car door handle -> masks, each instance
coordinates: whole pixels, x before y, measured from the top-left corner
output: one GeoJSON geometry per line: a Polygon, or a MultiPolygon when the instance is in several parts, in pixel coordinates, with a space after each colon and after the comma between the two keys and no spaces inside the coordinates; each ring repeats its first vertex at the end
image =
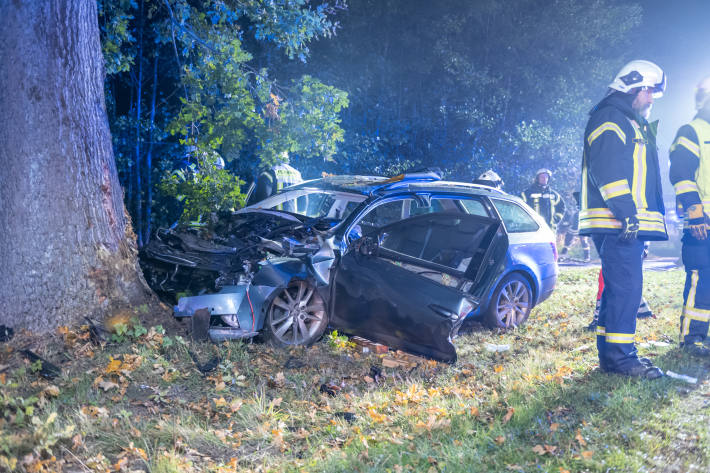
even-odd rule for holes
{"type": "Polygon", "coordinates": [[[428,307],[440,316],[448,318],[452,318],[457,316],[457,314],[447,309],[446,308],[436,304],[429,304],[428,307]]]}

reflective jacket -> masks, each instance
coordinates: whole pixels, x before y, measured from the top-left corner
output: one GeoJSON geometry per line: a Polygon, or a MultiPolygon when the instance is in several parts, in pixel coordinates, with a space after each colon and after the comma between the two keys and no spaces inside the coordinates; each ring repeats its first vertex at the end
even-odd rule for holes
{"type": "Polygon", "coordinates": [[[667,235],[664,218],[665,211],[663,203],[658,155],[655,139],[655,124],[650,124],[633,111],[631,106],[634,96],[617,92],[608,96],[593,109],[584,134],[584,149],[582,166],[579,229],[581,235],[619,233],[624,219],[635,215],[639,221],[638,239],[643,240],[667,240],[667,235]]]}
{"type": "Polygon", "coordinates": [[[559,193],[553,190],[548,186],[543,186],[535,183],[521,194],[524,201],[538,213],[542,216],[546,223],[551,227],[555,227],[561,221],[564,216],[565,210],[565,204],[559,193]]]}
{"type": "Polygon", "coordinates": [[[251,205],[261,201],[275,194],[282,189],[289,186],[303,182],[302,176],[298,170],[286,163],[281,163],[270,169],[266,169],[259,174],[255,182],[254,187],[248,199],[247,205],[251,205]]]}
{"type": "MultiPolygon", "coordinates": [[[[670,150],[670,180],[675,190],[679,216],[686,212],[689,206],[702,203],[704,212],[710,216],[710,114],[699,113],[690,124],[682,126],[679,130],[670,150]]],[[[687,228],[687,215],[684,223],[687,228]]]]}

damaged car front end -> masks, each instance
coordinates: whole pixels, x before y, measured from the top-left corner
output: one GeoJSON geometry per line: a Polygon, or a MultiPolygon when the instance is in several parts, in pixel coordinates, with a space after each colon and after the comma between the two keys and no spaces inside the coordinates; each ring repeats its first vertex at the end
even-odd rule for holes
{"type": "MultiPolygon", "coordinates": [[[[441,361],[454,362],[457,356],[453,341],[465,317],[475,309],[501,271],[508,240],[498,219],[452,212],[424,213],[374,225],[371,209],[384,202],[406,197],[406,190],[399,196],[377,194],[373,189],[353,191],[341,182],[316,196],[295,189],[290,210],[285,210],[284,198],[262,204],[264,208],[248,208],[221,216],[213,229],[175,229],[160,232],[144,249],[141,260],[148,282],[158,294],[173,302],[175,318],[195,318],[197,313],[208,311],[209,335],[214,341],[253,337],[259,334],[279,345],[308,345],[319,339],[328,327],[441,361]]],[[[427,204],[427,198],[410,196],[414,206],[427,204]]]]}

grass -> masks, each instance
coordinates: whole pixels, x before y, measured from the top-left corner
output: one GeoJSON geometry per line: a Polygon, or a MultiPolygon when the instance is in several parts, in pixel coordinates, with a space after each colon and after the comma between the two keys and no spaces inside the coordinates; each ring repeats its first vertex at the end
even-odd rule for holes
{"type": "Polygon", "coordinates": [[[535,310],[524,328],[501,334],[476,327],[456,340],[459,360],[455,366],[427,362],[412,370],[384,369],[385,378],[376,383],[366,379],[372,365],[381,365],[381,355],[361,354],[348,345],[322,342],[312,347],[280,350],[256,343],[193,344],[172,336],[170,346],[155,332],[92,350],[81,329],[53,338],[41,352],[52,361],[67,353],[71,359],[62,364],[62,377],[49,382],[38,377],[8,346],[0,355],[0,365],[5,364],[0,432],[0,462],[27,470],[184,472],[189,471],[358,471],[362,472],[441,471],[607,472],[708,471],[710,467],[710,435],[707,428],[710,390],[705,382],[708,365],[680,353],[676,346],[684,273],[678,270],[646,273],[645,295],[658,318],[639,321],[637,335],[641,355],[651,357],[661,368],[702,378],[696,386],[668,378],[648,383],[599,373],[593,336],[583,329],[591,318],[598,274],[595,269],[570,269],[562,273],[555,295],[535,310]],[[218,354],[223,361],[205,377],[196,370],[187,350],[191,349],[204,362],[218,354]],[[35,396],[38,400],[24,422],[17,422],[17,400],[35,396]],[[491,353],[485,344],[509,344],[510,351],[491,353]],[[340,387],[334,397],[319,392],[323,383],[340,387]],[[54,411],[58,419],[42,430],[37,427],[54,411]]]}

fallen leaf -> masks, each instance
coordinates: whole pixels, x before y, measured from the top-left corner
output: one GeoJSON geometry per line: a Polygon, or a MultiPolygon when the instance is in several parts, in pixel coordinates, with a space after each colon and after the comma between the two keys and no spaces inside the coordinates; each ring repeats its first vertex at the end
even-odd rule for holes
{"type": "Polygon", "coordinates": [[[503,436],[499,436],[494,439],[494,440],[496,444],[501,445],[505,442],[505,437],[503,436]]]}
{"type": "Polygon", "coordinates": [[[99,387],[105,391],[108,391],[115,388],[119,388],[119,384],[109,381],[103,380],[98,383],[99,387]]]}
{"type": "Polygon", "coordinates": [[[58,396],[60,392],[58,387],[54,385],[48,385],[42,392],[51,397],[56,397],[58,396]]]}
{"type": "Polygon", "coordinates": [[[494,367],[494,371],[495,373],[499,373],[503,371],[503,366],[501,365],[497,365],[494,367]]]}
{"type": "Polygon", "coordinates": [[[582,457],[583,457],[586,459],[588,459],[592,457],[594,453],[593,451],[584,451],[582,452],[581,453],[582,457]]]}
{"type": "Polygon", "coordinates": [[[580,446],[585,446],[587,443],[582,436],[580,430],[578,429],[575,436],[575,439],[579,442],[580,446]]]}
{"type": "Polygon", "coordinates": [[[545,455],[547,452],[543,446],[539,444],[536,444],[532,449],[532,451],[539,455],[545,455]]]}
{"type": "Polygon", "coordinates": [[[555,432],[559,429],[559,424],[557,423],[552,423],[550,426],[550,431],[555,432]]]}
{"type": "Polygon", "coordinates": [[[514,412],[514,408],[509,408],[506,414],[503,419],[503,424],[505,424],[510,421],[510,420],[512,417],[514,412]]]}

